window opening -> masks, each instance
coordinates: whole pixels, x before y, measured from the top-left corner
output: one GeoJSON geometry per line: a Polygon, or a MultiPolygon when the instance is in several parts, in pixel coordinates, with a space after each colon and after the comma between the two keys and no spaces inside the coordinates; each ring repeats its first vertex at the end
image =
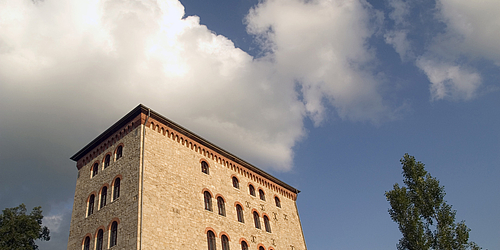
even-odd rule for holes
{"type": "Polygon", "coordinates": [[[225,216],[226,214],[225,209],[225,205],[224,201],[222,197],[218,197],[217,199],[218,211],[219,215],[225,216]]]}
{"type": "Polygon", "coordinates": [[[116,160],[117,160],[122,157],[123,146],[120,145],[117,149],[116,154],[116,158],[115,156],[116,160]]]}
{"type": "Polygon", "coordinates": [[[90,250],[90,237],[87,236],[84,241],[84,245],[83,250],[90,250]]]}
{"type": "Polygon", "coordinates": [[[222,235],[221,239],[222,245],[222,249],[225,250],[230,250],[229,245],[229,240],[227,236],[226,235],[222,235]]]}
{"type": "Polygon", "coordinates": [[[96,249],[97,250],[102,250],[103,248],[103,231],[101,228],[98,232],[97,236],[96,249]]]}
{"type": "Polygon", "coordinates": [[[204,200],[205,210],[212,211],[211,196],[211,194],[207,191],[205,191],[204,194],[204,200]]]}
{"type": "Polygon", "coordinates": [[[254,211],[253,213],[255,228],[261,229],[260,220],[258,213],[254,211]]]}
{"type": "Polygon", "coordinates": [[[239,182],[237,178],[236,177],[232,177],[232,179],[233,187],[239,189],[239,182]]]}
{"type": "Polygon", "coordinates": [[[208,231],[207,234],[207,240],[208,246],[208,250],[216,250],[216,244],[215,235],[212,231],[208,231]]]}
{"type": "Polygon", "coordinates": [[[108,155],[110,154],[106,155],[104,164],[104,168],[107,168],[110,164],[110,155],[108,155]]]}
{"type": "Polygon", "coordinates": [[[262,189],[259,189],[259,196],[261,200],[265,201],[265,194],[262,189]]]}
{"type": "Polygon", "coordinates": [[[100,204],[100,208],[103,208],[106,204],[107,192],[107,188],[106,186],[102,188],[101,195],[100,204]]]}
{"type": "Polygon", "coordinates": [[[121,182],[120,178],[117,178],[114,183],[113,190],[113,201],[117,199],[118,197],[119,199],[120,193],[120,182],[121,182]]]}
{"type": "Polygon", "coordinates": [[[201,168],[202,172],[208,175],[209,173],[209,167],[207,162],[203,161],[201,163],[201,168]]]}
{"type": "Polygon", "coordinates": [[[117,243],[117,230],[118,224],[115,220],[112,224],[111,228],[110,239],[110,247],[115,246],[117,243]]]}
{"type": "Polygon", "coordinates": [[[253,185],[249,185],[249,191],[250,195],[255,196],[256,196],[255,191],[255,187],[254,189],[253,185]]]}
{"type": "Polygon", "coordinates": [[[269,218],[266,216],[264,216],[264,220],[265,228],[266,232],[272,233],[271,232],[271,228],[269,218]]]}
{"type": "Polygon", "coordinates": [[[241,249],[244,250],[248,250],[248,246],[246,242],[244,241],[242,241],[241,244],[241,249]]]}
{"type": "Polygon", "coordinates": [[[93,166],[92,173],[92,177],[93,177],[98,174],[98,163],[95,163],[93,166]]]}
{"type": "Polygon", "coordinates": [[[279,200],[279,198],[275,196],[275,202],[277,207],[281,208],[280,198],[279,200]]]}
{"type": "Polygon", "coordinates": [[[89,216],[93,214],[94,206],[95,195],[93,194],[92,194],[89,199],[88,206],[88,211],[87,216],[89,216]]]}
{"type": "Polygon", "coordinates": [[[237,213],[237,217],[239,222],[244,223],[244,218],[243,211],[242,207],[238,204],[236,206],[237,213]]]}

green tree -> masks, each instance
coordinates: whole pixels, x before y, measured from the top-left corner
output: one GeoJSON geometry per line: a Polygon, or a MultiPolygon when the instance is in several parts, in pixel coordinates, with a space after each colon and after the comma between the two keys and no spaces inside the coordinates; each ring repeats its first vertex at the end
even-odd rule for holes
{"type": "Polygon", "coordinates": [[[482,249],[473,242],[469,242],[469,234],[470,230],[463,221],[456,223],[455,220],[456,211],[444,201],[445,192],[444,187],[439,185],[439,181],[431,176],[424,168],[424,164],[418,161],[412,156],[405,154],[401,161],[405,186],[400,187],[398,183],[394,184],[393,189],[385,193],[385,195],[391,206],[389,213],[393,221],[397,223],[403,236],[397,245],[397,250],[426,250],[430,249],[441,250],[449,250],[482,249]]]}
{"type": "Polygon", "coordinates": [[[3,214],[0,214],[0,250],[26,250],[39,249],[35,242],[38,239],[47,241],[50,240],[49,229],[41,226],[43,217],[41,207],[35,207],[30,214],[26,214],[26,206],[23,204],[14,208],[7,208],[3,210],[3,214]]]}

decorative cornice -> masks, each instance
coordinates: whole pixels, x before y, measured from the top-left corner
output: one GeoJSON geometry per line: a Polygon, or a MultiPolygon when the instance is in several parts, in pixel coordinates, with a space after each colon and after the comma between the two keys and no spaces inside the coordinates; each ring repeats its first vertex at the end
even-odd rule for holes
{"type": "Polygon", "coordinates": [[[89,153],[96,147],[107,140],[132,121],[139,120],[141,121],[133,124],[133,129],[141,124],[147,127],[150,125],[151,121],[147,122],[150,124],[145,124],[145,118],[150,110],[150,117],[155,120],[172,129],[190,139],[219,154],[228,160],[238,164],[267,179],[279,185],[295,194],[293,198],[295,200],[297,195],[300,191],[287,184],[264,171],[241,159],[229,152],[215,145],[201,137],[181,126],[158,113],[141,104],[140,104],[98,136],[83,148],[70,158],[71,159],[77,162],[89,153]]]}

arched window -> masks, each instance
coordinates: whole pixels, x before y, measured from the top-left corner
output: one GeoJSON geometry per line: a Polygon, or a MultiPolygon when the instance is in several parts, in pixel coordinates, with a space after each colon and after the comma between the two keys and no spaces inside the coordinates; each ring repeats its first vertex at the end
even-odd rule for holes
{"type": "Polygon", "coordinates": [[[110,155],[109,154],[105,156],[104,167],[105,168],[107,168],[110,164],[110,155]]]}
{"type": "Polygon", "coordinates": [[[98,163],[96,163],[93,165],[92,172],[92,177],[93,177],[98,174],[98,163]]]}
{"type": "Polygon", "coordinates": [[[225,210],[225,204],[223,198],[219,196],[217,199],[217,201],[218,211],[219,215],[225,216],[226,215],[225,210]]]}
{"type": "Polygon", "coordinates": [[[261,246],[260,245],[259,250],[265,250],[265,248],[261,246]]]}
{"type": "Polygon", "coordinates": [[[239,189],[239,181],[236,177],[232,177],[232,181],[233,187],[239,189]]]}
{"type": "Polygon", "coordinates": [[[244,219],[243,210],[241,206],[242,205],[237,204],[236,207],[238,221],[244,223],[244,219]]]}
{"type": "Polygon", "coordinates": [[[259,189],[259,196],[261,200],[265,201],[265,194],[263,190],[261,189],[259,189]]]}
{"type": "Polygon", "coordinates": [[[94,206],[95,196],[96,195],[92,194],[89,199],[88,206],[88,208],[87,212],[88,210],[87,216],[89,216],[93,214],[94,206]]]}
{"type": "Polygon", "coordinates": [[[120,193],[120,182],[121,182],[120,178],[116,178],[118,179],[115,179],[113,187],[113,201],[117,199],[118,197],[119,199],[120,193]]]}
{"type": "Polygon", "coordinates": [[[107,192],[107,188],[108,187],[104,186],[101,191],[100,206],[100,208],[103,208],[106,204],[107,192]]]}
{"type": "Polygon", "coordinates": [[[265,228],[266,232],[272,233],[271,232],[271,230],[269,218],[266,216],[264,216],[264,220],[265,228]]]}
{"type": "Polygon", "coordinates": [[[116,154],[116,155],[115,159],[117,160],[122,157],[123,146],[120,145],[117,149],[116,154]]]}
{"type": "Polygon", "coordinates": [[[259,215],[258,214],[255,210],[253,213],[255,227],[259,229],[261,228],[259,215]]]}
{"type": "Polygon", "coordinates": [[[115,246],[117,243],[117,231],[118,223],[115,221],[114,221],[111,226],[110,239],[110,247],[115,246]]]}
{"type": "Polygon", "coordinates": [[[208,246],[208,250],[216,250],[216,242],[215,235],[212,231],[208,231],[207,234],[207,240],[208,246]]]}
{"type": "Polygon", "coordinates": [[[209,167],[207,162],[203,161],[201,163],[201,168],[202,172],[208,175],[209,173],[209,167]]]}
{"type": "Polygon", "coordinates": [[[241,244],[241,250],[248,250],[248,246],[246,242],[244,241],[242,241],[241,244]]]}
{"type": "Polygon", "coordinates": [[[204,200],[205,210],[212,211],[212,209],[211,194],[207,191],[205,191],[204,194],[204,200]]]}
{"type": "Polygon", "coordinates": [[[222,245],[222,250],[230,250],[229,245],[229,240],[227,236],[226,235],[222,235],[221,239],[222,245]]]}
{"type": "Polygon", "coordinates": [[[277,207],[281,208],[281,205],[280,200],[276,195],[275,198],[275,202],[277,207]]]}
{"type": "Polygon", "coordinates": [[[103,231],[101,228],[98,232],[97,236],[96,245],[96,250],[102,250],[103,248],[103,231]]]}
{"type": "Polygon", "coordinates": [[[90,250],[90,237],[87,236],[84,241],[83,250],[90,250]]]}
{"type": "Polygon", "coordinates": [[[253,185],[249,185],[249,191],[250,195],[255,196],[256,196],[255,191],[255,187],[254,189],[253,185]]]}

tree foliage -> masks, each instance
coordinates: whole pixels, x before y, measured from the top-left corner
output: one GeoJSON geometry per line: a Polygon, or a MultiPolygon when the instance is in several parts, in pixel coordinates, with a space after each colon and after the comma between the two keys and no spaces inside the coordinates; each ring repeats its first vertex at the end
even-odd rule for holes
{"type": "Polygon", "coordinates": [[[403,236],[397,245],[397,250],[426,250],[430,249],[441,250],[449,250],[482,249],[473,242],[469,242],[469,234],[470,230],[463,221],[456,223],[455,220],[456,211],[452,210],[452,206],[447,204],[444,199],[445,194],[444,187],[439,185],[439,181],[431,176],[424,168],[424,164],[418,161],[412,156],[405,154],[401,161],[405,186],[401,186],[397,183],[393,185],[393,190],[384,193],[391,206],[389,213],[393,221],[397,223],[403,236]]]}
{"type": "Polygon", "coordinates": [[[23,204],[14,208],[7,208],[3,210],[3,214],[0,214],[0,250],[26,250],[39,249],[35,242],[38,239],[47,241],[50,240],[49,229],[41,226],[43,217],[41,207],[34,207],[30,214],[26,214],[26,206],[23,204]]]}

